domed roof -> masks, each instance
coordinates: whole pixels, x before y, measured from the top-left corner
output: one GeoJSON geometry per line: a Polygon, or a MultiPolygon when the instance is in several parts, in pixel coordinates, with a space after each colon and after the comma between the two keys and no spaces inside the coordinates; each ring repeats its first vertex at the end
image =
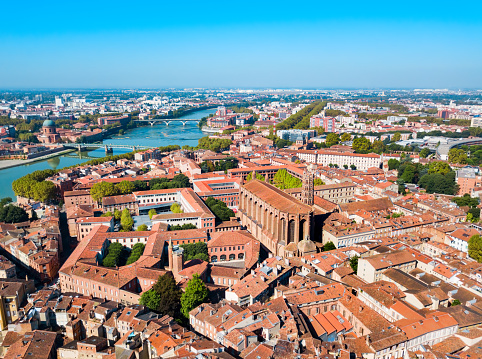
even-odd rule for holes
{"type": "Polygon", "coordinates": [[[43,123],[43,127],[54,127],[55,125],[54,121],[53,121],[49,119],[45,120],[43,123]]]}
{"type": "Polygon", "coordinates": [[[308,235],[306,238],[298,243],[298,250],[302,253],[308,253],[315,252],[317,251],[316,244],[312,241],[310,239],[308,235]]]}

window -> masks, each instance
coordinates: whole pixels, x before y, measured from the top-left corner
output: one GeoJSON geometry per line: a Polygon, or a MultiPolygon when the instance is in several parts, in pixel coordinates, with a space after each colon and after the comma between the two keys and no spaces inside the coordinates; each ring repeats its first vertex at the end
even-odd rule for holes
{"type": "Polygon", "coordinates": [[[216,256],[211,256],[211,262],[217,262],[217,256],[215,255],[216,256]]]}
{"type": "Polygon", "coordinates": [[[224,254],[220,256],[220,261],[226,261],[226,254],[225,256],[224,254]]]}

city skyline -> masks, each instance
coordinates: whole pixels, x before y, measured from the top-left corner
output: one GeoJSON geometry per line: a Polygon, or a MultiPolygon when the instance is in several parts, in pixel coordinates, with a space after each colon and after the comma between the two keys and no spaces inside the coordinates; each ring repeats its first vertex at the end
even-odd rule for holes
{"type": "MultiPolygon", "coordinates": [[[[349,1],[339,5],[331,3],[307,2],[297,5],[279,2],[275,4],[243,3],[244,10],[234,4],[184,2],[182,6],[174,4],[146,4],[142,7],[126,8],[126,3],[102,4],[87,2],[81,7],[64,3],[47,7],[28,1],[19,17],[9,16],[0,25],[0,40],[5,55],[0,60],[0,88],[7,88],[220,88],[479,88],[482,79],[481,46],[482,21],[476,16],[482,6],[474,1],[460,9],[447,2],[405,2],[403,8],[394,8],[377,1],[368,5],[349,1]]],[[[4,4],[5,13],[14,13],[13,4],[4,4]]]]}

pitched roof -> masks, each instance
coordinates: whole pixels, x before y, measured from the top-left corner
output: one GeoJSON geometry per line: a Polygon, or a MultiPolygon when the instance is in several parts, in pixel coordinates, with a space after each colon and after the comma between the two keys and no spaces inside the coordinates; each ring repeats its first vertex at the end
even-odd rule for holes
{"type": "Polygon", "coordinates": [[[255,195],[262,200],[279,210],[283,212],[302,214],[308,213],[312,211],[311,207],[305,204],[272,185],[262,181],[255,179],[245,184],[243,187],[247,190],[255,195]]]}

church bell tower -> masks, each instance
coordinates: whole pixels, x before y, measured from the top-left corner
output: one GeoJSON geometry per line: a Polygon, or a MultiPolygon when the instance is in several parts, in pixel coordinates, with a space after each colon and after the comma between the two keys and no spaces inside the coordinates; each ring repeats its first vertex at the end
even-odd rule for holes
{"type": "Polygon", "coordinates": [[[307,169],[306,168],[303,174],[301,200],[304,204],[312,206],[314,203],[314,176],[312,172],[307,169]]]}

